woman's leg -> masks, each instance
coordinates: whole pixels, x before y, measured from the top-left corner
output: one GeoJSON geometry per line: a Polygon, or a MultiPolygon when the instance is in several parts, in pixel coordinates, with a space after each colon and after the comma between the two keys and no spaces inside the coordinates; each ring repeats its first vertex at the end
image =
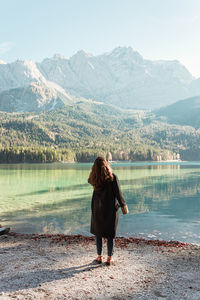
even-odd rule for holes
{"type": "Polygon", "coordinates": [[[114,250],[113,251],[114,245],[114,239],[112,238],[108,238],[107,241],[107,253],[110,258],[113,254],[114,250]]]}
{"type": "Polygon", "coordinates": [[[97,254],[100,255],[101,255],[102,251],[102,238],[101,237],[97,237],[96,235],[96,242],[97,254]]]}

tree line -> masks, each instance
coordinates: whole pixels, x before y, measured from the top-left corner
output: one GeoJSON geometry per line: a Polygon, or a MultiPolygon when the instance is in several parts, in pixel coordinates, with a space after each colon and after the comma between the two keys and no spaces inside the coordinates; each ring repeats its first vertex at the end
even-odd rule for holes
{"type": "Polygon", "coordinates": [[[0,146],[0,163],[41,163],[64,162],[93,162],[97,156],[101,156],[105,157],[108,161],[153,161],[168,160],[179,159],[180,157],[178,154],[170,152],[170,151],[157,148],[141,146],[127,151],[110,150],[96,149],[79,149],[75,150],[62,148],[40,147],[4,147],[0,146]]]}

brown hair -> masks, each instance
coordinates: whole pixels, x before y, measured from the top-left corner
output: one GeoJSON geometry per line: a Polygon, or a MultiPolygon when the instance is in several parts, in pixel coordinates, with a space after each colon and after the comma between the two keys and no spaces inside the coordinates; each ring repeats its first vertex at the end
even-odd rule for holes
{"type": "Polygon", "coordinates": [[[102,157],[97,157],[93,164],[92,169],[89,176],[88,181],[94,188],[96,190],[97,190],[101,189],[104,185],[106,183],[113,180],[113,177],[112,170],[107,161],[102,157]]]}

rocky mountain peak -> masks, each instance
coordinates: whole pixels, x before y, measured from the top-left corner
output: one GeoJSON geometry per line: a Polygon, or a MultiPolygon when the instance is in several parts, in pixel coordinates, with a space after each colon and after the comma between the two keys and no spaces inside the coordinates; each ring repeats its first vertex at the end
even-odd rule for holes
{"type": "Polygon", "coordinates": [[[53,57],[54,60],[66,60],[67,58],[67,57],[61,54],[57,53],[55,53],[53,57]]]}
{"type": "Polygon", "coordinates": [[[143,57],[136,51],[134,51],[132,47],[128,46],[130,47],[117,47],[113,50],[106,55],[108,55],[113,58],[120,60],[121,59],[132,60],[130,61],[134,60],[135,62],[139,62],[143,61],[143,57]]]}
{"type": "Polygon", "coordinates": [[[79,51],[69,59],[60,54],[56,54],[51,58],[46,58],[40,63],[35,64],[33,61],[23,61],[19,60],[13,63],[7,64],[0,64],[0,92],[20,87],[25,87],[34,81],[42,83],[60,93],[69,100],[71,95],[76,97],[80,97],[110,104],[125,108],[148,109],[152,109],[171,104],[180,99],[191,97],[198,94],[200,89],[200,84],[180,62],[176,60],[160,60],[154,61],[145,59],[136,51],[131,47],[117,47],[110,52],[101,55],[93,56],[82,50],[79,51]]]}
{"type": "Polygon", "coordinates": [[[79,51],[70,58],[70,61],[85,60],[87,60],[93,56],[92,54],[87,53],[83,50],[81,50],[79,51]]]}
{"type": "Polygon", "coordinates": [[[17,61],[7,64],[0,65],[0,91],[7,90],[15,88],[27,86],[29,83],[33,81],[46,82],[46,80],[37,67],[35,62],[34,62],[30,60],[17,60],[17,61]]]}

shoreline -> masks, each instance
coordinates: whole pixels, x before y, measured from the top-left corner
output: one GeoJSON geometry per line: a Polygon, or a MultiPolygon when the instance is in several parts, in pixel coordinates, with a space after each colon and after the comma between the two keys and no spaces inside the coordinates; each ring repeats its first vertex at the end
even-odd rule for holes
{"type": "MultiPolygon", "coordinates": [[[[90,241],[94,241],[95,243],[95,236],[88,236],[80,234],[49,234],[27,233],[22,233],[12,232],[12,231],[8,233],[8,236],[11,236],[15,238],[19,238],[32,239],[36,241],[40,240],[41,239],[52,239],[52,241],[65,241],[69,243],[71,243],[79,241],[84,241],[88,243],[90,241]]],[[[200,247],[200,245],[193,243],[187,243],[174,240],[164,240],[154,239],[156,240],[150,239],[137,237],[133,237],[117,236],[115,239],[115,245],[123,244],[124,246],[133,243],[139,244],[142,243],[149,245],[156,246],[173,247],[194,246],[200,247]]]]}
{"type": "MultiPolygon", "coordinates": [[[[0,165],[17,165],[21,164],[25,165],[29,164],[33,165],[37,164],[41,165],[45,165],[62,164],[60,165],[69,164],[91,164],[95,161],[88,161],[84,162],[76,161],[61,161],[43,162],[36,162],[32,161],[34,162],[10,162],[4,163],[6,162],[0,162],[0,165]]],[[[129,160],[125,160],[107,161],[111,164],[118,164],[122,163],[126,164],[133,163],[137,164],[142,163],[171,163],[175,162],[178,163],[182,163],[189,162],[187,163],[194,162],[200,162],[200,160],[195,161],[193,160],[182,160],[178,159],[180,160],[144,160],[138,161],[132,160],[134,161],[129,160]]]]}
{"type": "MultiPolygon", "coordinates": [[[[147,240],[142,238],[127,237],[119,237],[115,238],[114,257],[115,264],[107,268],[104,263],[100,265],[92,263],[96,256],[95,236],[89,237],[81,235],[47,234],[26,234],[11,232],[9,234],[0,236],[0,255],[1,263],[0,300],[14,299],[40,299],[53,300],[78,299],[82,300],[91,299],[119,299],[154,300],[163,298],[177,300],[183,299],[194,300],[200,299],[200,279],[199,275],[200,265],[200,246],[174,241],[147,240]]],[[[106,258],[106,243],[104,239],[103,248],[103,262],[106,258]]]]}
{"type": "MultiPolygon", "coordinates": [[[[195,246],[200,247],[200,244],[193,242],[187,242],[178,240],[168,239],[170,240],[164,239],[156,239],[158,238],[153,239],[146,237],[136,236],[138,235],[132,236],[126,236],[120,235],[115,238],[116,243],[118,243],[118,241],[123,241],[124,244],[135,243],[140,244],[138,243],[142,243],[154,246],[161,246],[165,245],[167,247],[172,247],[191,246],[195,246]]],[[[40,239],[56,239],[65,240],[69,242],[72,242],[77,240],[94,241],[95,241],[95,236],[91,234],[90,235],[86,235],[79,233],[73,234],[55,233],[49,234],[51,233],[26,233],[11,231],[9,231],[8,235],[15,237],[15,238],[20,237],[27,239],[39,240],[40,239]]]]}

